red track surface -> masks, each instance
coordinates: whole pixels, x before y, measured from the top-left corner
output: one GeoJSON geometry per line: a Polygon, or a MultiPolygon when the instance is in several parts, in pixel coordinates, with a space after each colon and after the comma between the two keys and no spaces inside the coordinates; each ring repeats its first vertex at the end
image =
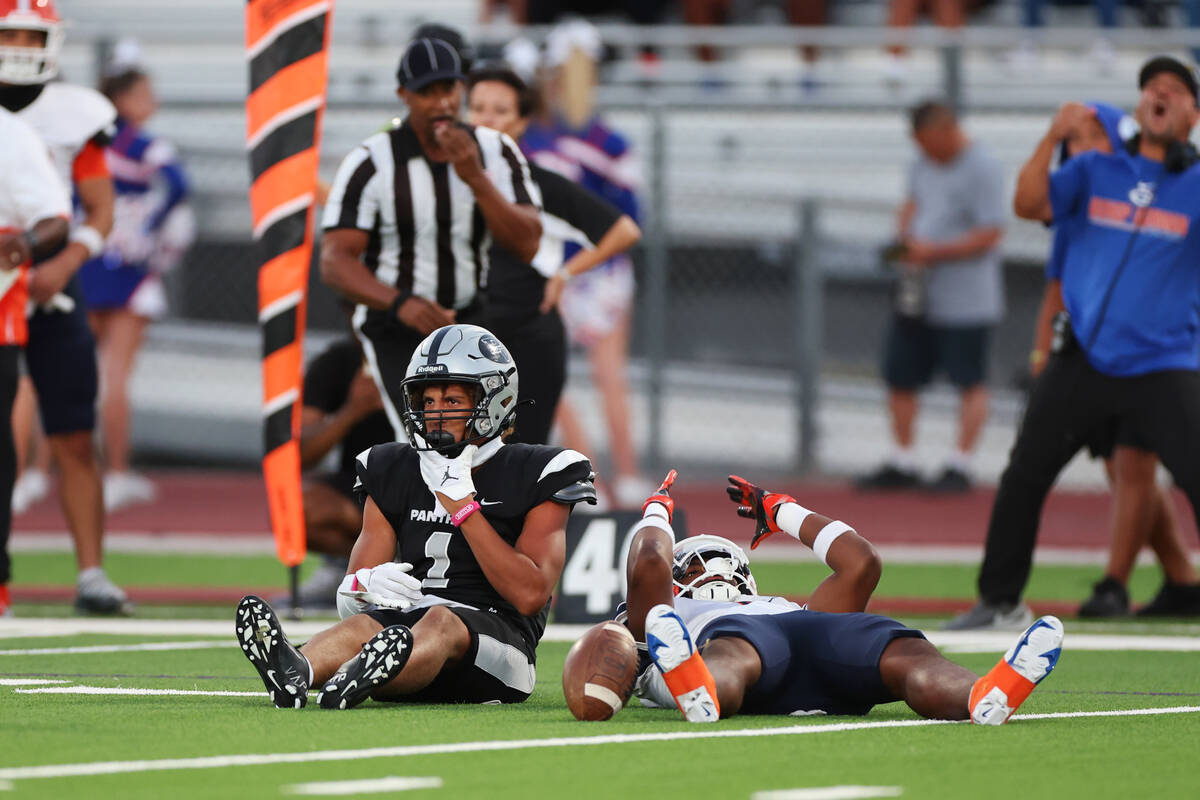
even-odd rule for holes
{"type": "MultiPolygon", "coordinates": [[[[942,497],[916,493],[861,493],[841,483],[807,482],[770,487],[791,493],[804,505],[832,517],[845,520],[876,544],[982,545],[994,495],[991,489],[979,489],[960,496],[942,497]]],[[[108,531],[192,535],[200,534],[269,536],[270,529],[262,477],[256,473],[166,472],[153,475],[161,494],[156,502],[108,515],[108,531]]],[[[1108,541],[1109,496],[1105,493],[1053,493],[1044,508],[1039,543],[1046,546],[1104,548],[1108,541]]],[[[749,523],[736,517],[721,485],[681,484],[673,492],[680,506],[688,511],[690,532],[716,532],[744,542],[749,537],[749,523]]],[[[145,587],[130,587],[133,600],[148,603],[179,602],[234,603],[246,590],[191,587],[145,587]]],[[[14,520],[14,529],[20,533],[63,532],[66,526],[53,495],[14,520]]],[[[965,607],[969,601],[876,598],[871,609],[885,613],[951,613],[965,607]]],[[[14,585],[14,599],[25,602],[70,600],[71,587],[38,587],[14,585]]],[[[1195,520],[1185,500],[1176,492],[1179,515],[1188,543],[1196,543],[1195,520]]],[[[1053,603],[1038,603],[1039,609],[1053,610],[1053,603]]]]}

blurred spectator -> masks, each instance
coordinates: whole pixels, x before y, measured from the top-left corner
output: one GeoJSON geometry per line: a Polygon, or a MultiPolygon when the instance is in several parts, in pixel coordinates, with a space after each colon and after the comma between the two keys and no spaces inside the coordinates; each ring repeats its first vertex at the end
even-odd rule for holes
{"type": "MultiPolygon", "coordinates": [[[[1037,31],[1044,27],[1044,13],[1048,0],[1022,0],[1022,9],[1023,23],[1031,32],[1031,37],[1024,40],[1013,55],[1013,65],[1020,69],[1031,69],[1037,62],[1037,31]]],[[[1100,27],[1105,30],[1111,30],[1118,27],[1119,0],[1092,0],[1100,27]]],[[[1097,67],[1105,72],[1110,71],[1115,60],[1115,53],[1109,39],[1101,35],[1094,43],[1092,49],[1092,56],[1097,67]]]]}
{"type": "Polygon", "coordinates": [[[1006,217],[1002,168],[990,151],[966,138],[953,111],[943,103],[929,101],[916,106],[911,113],[912,132],[921,153],[909,171],[908,196],[898,215],[898,257],[905,274],[897,292],[897,307],[888,334],[883,367],[896,449],[890,459],[874,472],[858,480],[863,489],[913,489],[921,484],[913,453],[914,427],[918,409],[918,392],[940,367],[962,394],[957,448],[948,456],[940,476],[928,487],[938,491],[964,491],[969,488],[970,457],[989,410],[985,379],[990,327],[1003,316],[1003,290],[998,247],[1006,217]]]}
{"type": "MultiPolygon", "coordinates": [[[[1116,444],[1116,429],[1105,425],[1090,437],[1087,445],[1093,457],[1105,458],[1105,471],[1113,491],[1113,507],[1110,529],[1110,553],[1103,579],[1094,585],[1091,596],[1079,607],[1080,617],[1114,617],[1131,613],[1127,586],[1139,550],[1147,542],[1158,558],[1168,582],[1180,585],[1196,585],[1198,578],[1187,551],[1168,490],[1159,488],[1156,483],[1158,459],[1154,454],[1138,448],[1116,444]]],[[[1092,150],[1108,154],[1120,151],[1135,124],[1122,110],[1102,103],[1088,103],[1092,113],[1070,132],[1060,147],[1060,167],[1069,159],[1092,150]]],[[[1030,373],[1036,378],[1044,370],[1051,350],[1053,318],[1065,310],[1062,292],[1062,279],[1070,228],[1058,225],[1055,230],[1052,251],[1046,265],[1047,284],[1035,331],[1035,344],[1030,359],[1030,373]]]]}
{"type": "Polygon", "coordinates": [[[302,607],[334,607],[337,588],[347,572],[351,550],[362,528],[362,511],[353,493],[356,457],[373,445],[393,441],[394,437],[379,391],[366,365],[361,345],[354,337],[348,336],[333,342],[308,365],[304,379],[299,448],[302,469],[310,470],[317,466],[336,448],[336,467],[330,471],[311,473],[304,480],[303,499],[305,526],[309,550],[322,556],[321,564],[300,589],[299,602],[302,607]]]}
{"type": "MultiPolygon", "coordinates": [[[[504,250],[494,247],[490,255],[487,294],[489,303],[487,328],[505,343],[521,371],[521,404],[517,410],[516,431],[510,441],[544,445],[548,440],[566,376],[567,338],[557,305],[567,284],[633,246],[640,238],[640,229],[628,215],[568,178],[531,163],[531,177],[541,192],[543,237],[538,252],[528,264],[520,261],[504,250]],[[572,240],[583,248],[565,261],[565,243],[572,240]]],[[[511,69],[499,68],[480,68],[468,76],[469,122],[498,130],[519,141],[537,105],[537,96],[511,69]]]]}
{"type": "Polygon", "coordinates": [[[494,19],[500,7],[506,7],[512,22],[521,25],[529,24],[540,25],[557,23],[564,15],[597,16],[601,15],[624,14],[637,24],[658,24],[661,20],[670,0],[484,0],[481,4],[481,22],[488,23],[494,19]]]}
{"type": "MultiPolygon", "coordinates": [[[[521,143],[531,161],[580,183],[636,221],[638,217],[637,170],[626,138],[609,128],[594,110],[596,63],[602,50],[598,32],[587,22],[578,21],[558,26],[547,41],[547,61],[552,71],[547,82],[547,98],[550,108],[547,117],[530,125],[521,143]]],[[[570,340],[588,351],[594,384],[600,389],[607,421],[614,476],[609,488],[612,499],[620,506],[637,506],[655,487],[639,477],[630,428],[629,391],[627,375],[628,345],[634,287],[633,268],[630,257],[622,255],[569,282],[564,289],[560,307],[570,340]]],[[[557,420],[566,447],[586,453],[592,453],[586,433],[566,399],[560,403],[557,420]]],[[[567,259],[574,255],[578,246],[568,245],[567,259]]]]}
{"type": "Polygon", "coordinates": [[[101,390],[100,419],[104,458],[104,505],[110,511],[153,500],[157,492],[152,481],[129,470],[129,381],[148,323],[163,316],[168,306],[161,276],[179,262],[194,236],[194,223],[185,201],[189,184],[173,146],[144,127],[158,108],[150,78],[138,65],[139,52],[135,43],[125,42],[117,47],[117,57],[107,70],[99,88],[117,109],[115,133],[106,155],[116,188],[114,223],[102,254],[84,263],[78,276],[96,339],[101,390]]]}
{"type": "MultiPolygon", "coordinates": [[[[887,25],[897,28],[910,28],[915,25],[921,12],[928,13],[936,25],[948,28],[958,28],[965,25],[967,8],[983,4],[975,0],[891,0],[887,25]]],[[[907,79],[907,51],[904,46],[894,45],[888,48],[888,54],[884,70],[884,81],[893,84],[901,83],[907,79]]]]}
{"type": "MultiPolygon", "coordinates": [[[[709,26],[726,24],[729,20],[730,12],[735,0],[682,0],[684,20],[691,25],[709,26]]],[[[789,21],[795,26],[817,26],[826,24],[828,0],[787,0],[786,4],[789,21]]],[[[799,48],[804,65],[804,71],[801,77],[801,85],[806,88],[815,88],[817,83],[814,71],[819,55],[819,48],[810,45],[799,48]]],[[[700,45],[697,49],[697,54],[701,61],[708,63],[715,62],[718,58],[717,49],[710,45],[700,45]]]]}
{"type": "MultiPolygon", "coordinates": [[[[1021,218],[1054,223],[1070,236],[1062,269],[1063,302],[1070,315],[1057,326],[1053,353],[1034,386],[995,497],[978,581],[979,603],[946,626],[955,629],[1017,627],[1033,615],[1021,599],[1029,579],[1044,500],[1061,470],[1100,430],[1111,429],[1115,443],[1156,454],[1187,495],[1195,514],[1200,513],[1200,337],[1197,324],[1199,239],[1190,234],[1200,209],[1200,168],[1188,137],[1199,120],[1200,81],[1190,67],[1171,57],[1161,56],[1148,60],[1139,71],[1138,133],[1114,153],[1085,152],[1051,173],[1050,164],[1063,139],[1095,112],[1078,103],[1064,104],[1018,174],[1012,208],[1021,218]]],[[[1200,614],[1200,586],[1173,584],[1169,577],[1150,607],[1153,614],[1200,614]]],[[[1147,530],[1150,508],[1142,505],[1138,529],[1147,530]]]]}

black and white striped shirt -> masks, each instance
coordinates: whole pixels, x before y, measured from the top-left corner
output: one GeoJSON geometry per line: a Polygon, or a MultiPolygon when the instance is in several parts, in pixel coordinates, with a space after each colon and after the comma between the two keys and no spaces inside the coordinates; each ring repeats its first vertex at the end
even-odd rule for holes
{"type": "MultiPolygon", "coordinates": [[[[412,127],[407,122],[369,138],[342,160],[325,205],[323,229],[357,229],[370,233],[363,261],[379,281],[436,303],[448,309],[462,309],[472,304],[486,280],[491,239],[470,187],[459,178],[452,165],[428,160],[412,127]]],[[[530,177],[529,167],[517,146],[507,135],[487,128],[471,128],[486,173],[503,196],[511,202],[540,207],[540,192],[530,177]]],[[[361,308],[355,322],[362,323],[361,308]]]]}

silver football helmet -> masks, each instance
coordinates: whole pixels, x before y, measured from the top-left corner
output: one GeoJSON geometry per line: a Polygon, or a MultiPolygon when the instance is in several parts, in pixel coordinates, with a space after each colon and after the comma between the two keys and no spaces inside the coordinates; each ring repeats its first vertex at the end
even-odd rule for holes
{"type": "Polygon", "coordinates": [[[518,383],[516,366],[507,348],[493,335],[482,327],[466,324],[455,324],[434,330],[414,351],[402,382],[403,398],[402,422],[409,441],[415,449],[437,451],[453,457],[467,444],[481,445],[500,436],[513,422],[518,404],[518,383]],[[464,411],[425,411],[424,406],[424,390],[430,383],[456,383],[468,385],[473,394],[473,407],[464,411]],[[433,421],[443,421],[466,419],[466,432],[462,441],[456,441],[440,426],[428,425],[433,421]]]}
{"type": "Polygon", "coordinates": [[[757,586],[750,570],[748,557],[743,549],[730,540],[714,535],[698,535],[681,540],[673,549],[673,562],[672,575],[676,596],[697,599],[731,601],[746,595],[757,595],[757,586]]]}

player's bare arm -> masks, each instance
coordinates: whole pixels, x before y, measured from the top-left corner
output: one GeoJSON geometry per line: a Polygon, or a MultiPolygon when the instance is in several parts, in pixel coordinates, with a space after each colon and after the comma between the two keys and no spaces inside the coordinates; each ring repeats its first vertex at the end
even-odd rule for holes
{"type": "Polygon", "coordinates": [[[370,568],[392,560],[395,553],[395,533],[392,527],[374,501],[368,496],[364,509],[362,530],[352,550],[349,565],[348,575],[359,569],[370,568]]]}
{"type": "Polygon", "coordinates": [[[6,270],[27,262],[32,258],[56,246],[66,237],[69,225],[66,219],[58,217],[50,217],[37,222],[25,232],[0,234],[0,269],[6,270]]]}
{"type": "Polygon", "coordinates": [[[766,491],[737,476],[730,475],[727,489],[730,499],[738,505],[738,515],[756,520],[757,525],[750,549],[756,548],[766,537],[782,531],[811,548],[833,571],[814,591],[807,603],[811,610],[834,612],[864,611],[882,573],[882,562],[874,547],[845,523],[811,511],[801,506],[790,496],[766,491]]]}
{"type": "MultiPolygon", "coordinates": [[[[567,507],[554,501],[545,501],[528,512],[521,534],[513,547],[505,542],[482,514],[473,514],[460,527],[490,584],[521,613],[528,616],[536,615],[549,600],[560,577],[565,559],[565,530],[569,511],[567,507]]],[[[439,493],[438,499],[452,516],[471,499],[455,502],[439,493]]]]}
{"type": "Polygon", "coordinates": [[[1018,174],[1014,196],[1014,211],[1017,216],[1027,219],[1048,222],[1053,220],[1053,210],[1050,203],[1050,165],[1059,143],[1095,112],[1080,103],[1066,103],[1059,109],[1048,130],[1018,174]]]}
{"type": "MultiPolygon", "coordinates": [[[[91,255],[88,247],[84,242],[70,241],[62,251],[38,265],[30,274],[28,291],[31,299],[38,304],[46,303],[66,286],[71,278],[91,255]]],[[[107,176],[96,176],[77,181],[74,186],[84,212],[82,227],[92,228],[104,238],[112,229],[115,197],[112,179],[107,176]]]]}

